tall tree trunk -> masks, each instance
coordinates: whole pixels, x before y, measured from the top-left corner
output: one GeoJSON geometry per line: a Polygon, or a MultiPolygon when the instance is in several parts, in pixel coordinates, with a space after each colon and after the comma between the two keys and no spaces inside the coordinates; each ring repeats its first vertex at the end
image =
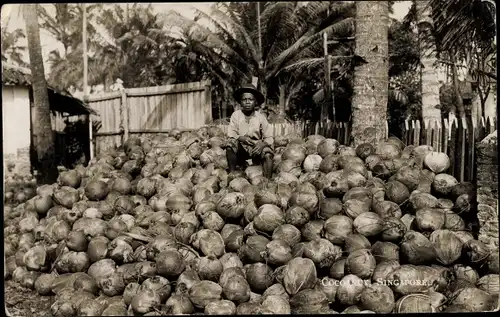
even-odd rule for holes
{"type": "Polygon", "coordinates": [[[55,151],[54,147],[55,141],[55,137],[52,130],[50,110],[47,86],[44,72],[44,68],[40,40],[40,35],[37,14],[37,4],[26,4],[24,7],[24,14],[27,31],[27,35],[30,65],[32,76],[32,85],[36,120],[33,128],[35,144],[35,149],[37,153],[37,168],[39,175],[37,181],[41,184],[48,184],[56,182],[58,173],[55,157],[55,151]]]}
{"type": "Polygon", "coordinates": [[[435,66],[436,60],[437,62],[435,41],[432,32],[433,21],[431,15],[431,10],[428,0],[424,1],[415,1],[416,5],[418,21],[419,46],[421,66],[420,71],[421,80],[422,116],[423,121],[428,121],[441,120],[441,111],[439,107],[440,103],[439,94],[439,84],[437,70],[435,66]]]}
{"type": "Polygon", "coordinates": [[[480,122],[480,120],[482,116],[483,111],[482,108],[481,98],[480,98],[478,93],[476,92],[474,92],[474,96],[472,100],[472,108],[471,112],[472,114],[472,118],[476,123],[480,122]]]}
{"type": "Polygon", "coordinates": [[[278,111],[277,122],[282,122],[285,120],[286,114],[286,86],[285,84],[281,84],[280,86],[279,84],[279,100],[278,111]]]}
{"type": "Polygon", "coordinates": [[[455,57],[456,52],[452,51],[449,55],[450,60],[452,64],[451,66],[452,72],[453,88],[455,96],[456,107],[458,112],[458,117],[460,118],[464,116],[465,116],[465,109],[461,92],[460,91],[460,82],[458,76],[458,68],[456,64],[456,55],[455,57]]]}
{"type": "Polygon", "coordinates": [[[490,118],[494,121],[496,120],[497,114],[497,106],[496,101],[497,103],[496,87],[496,83],[490,90],[486,98],[484,105],[484,113],[485,119],[490,118]]]}
{"type": "Polygon", "coordinates": [[[352,134],[351,138],[355,146],[364,143],[377,144],[386,138],[387,133],[386,129],[387,119],[388,85],[389,78],[388,73],[388,47],[389,3],[385,1],[357,1],[356,6],[355,54],[364,58],[367,62],[355,67],[352,103],[352,134]]]}
{"type": "Polygon", "coordinates": [[[229,96],[229,92],[227,88],[225,88],[224,91],[224,96],[222,102],[222,118],[227,118],[228,116],[228,110],[229,96]]]}

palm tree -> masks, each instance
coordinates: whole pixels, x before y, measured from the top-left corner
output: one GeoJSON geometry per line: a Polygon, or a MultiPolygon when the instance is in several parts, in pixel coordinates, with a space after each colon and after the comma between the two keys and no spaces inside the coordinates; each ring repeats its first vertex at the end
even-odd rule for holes
{"type": "MultiPolygon", "coordinates": [[[[83,83],[82,78],[83,70],[83,66],[81,62],[82,56],[82,33],[81,31],[83,14],[81,5],[67,4],[57,4],[47,5],[40,5],[37,12],[40,22],[40,28],[48,32],[63,45],[63,50],[56,49],[49,52],[48,62],[50,66],[50,73],[48,81],[53,87],[64,91],[71,87],[81,88],[83,83]],[[49,14],[47,6],[52,6],[55,11],[55,16],[49,14]]],[[[90,51],[95,50],[98,45],[95,28],[91,23],[87,27],[89,41],[88,46],[90,51]]],[[[100,83],[96,76],[101,70],[95,64],[90,62],[89,65],[90,72],[89,81],[90,85],[100,83]]],[[[88,20],[94,20],[97,11],[103,6],[100,4],[86,6],[88,20]]]]}
{"type": "Polygon", "coordinates": [[[6,62],[11,61],[19,66],[24,67],[28,67],[28,65],[23,59],[23,54],[26,50],[25,46],[19,44],[19,40],[26,38],[24,32],[22,29],[17,29],[12,32],[7,32],[6,27],[2,31],[1,54],[2,62],[6,62]]]}
{"type": "MultiPolygon", "coordinates": [[[[269,3],[261,13],[261,27],[262,51],[259,50],[257,29],[246,29],[244,21],[249,17],[243,12],[236,12],[234,4],[218,3],[212,9],[210,14],[198,11],[198,20],[202,18],[209,21],[215,29],[215,32],[208,28],[186,18],[174,11],[169,12],[164,18],[165,25],[174,28],[179,28],[191,33],[194,38],[198,38],[200,45],[220,56],[217,60],[219,65],[223,65],[231,70],[231,80],[237,85],[243,82],[248,82],[253,76],[258,77],[258,86],[268,99],[276,99],[280,91],[288,90],[287,94],[293,91],[298,91],[298,80],[284,81],[286,71],[295,70],[301,67],[319,67],[322,62],[320,41],[324,32],[341,37],[349,36],[353,26],[354,4],[335,1],[332,2],[309,2],[305,5],[299,5],[295,2],[287,2],[269,3]],[[326,15],[329,9],[331,14],[326,15]]],[[[214,68],[221,68],[213,64],[214,68]]]]}
{"type": "Polygon", "coordinates": [[[106,40],[102,41],[93,59],[99,61],[101,70],[98,74],[101,74],[104,82],[111,84],[117,78],[122,78],[125,87],[149,86],[162,84],[172,79],[169,75],[170,55],[170,45],[175,41],[163,31],[158,21],[158,17],[153,11],[151,3],[146,6],[139,4],[133,4],[126,13],[120,5],[115,5],[102,11],[96,22],[103,27],[106,40]]]}
{"type": "Polygon", "coordinates": [[[32,79],[33,100],[35,107],[35,116],[34,121],[38,124],[33,124],[33,130],[34,134],[33,138],[37,155],[37,170],[40,172],[38,180],[40,184],[50,184],[56,181],[58,174],[57,167],[55,162],[54,135],[52,129],[49,103],[47,85],[45,77],[43,61],[40,40],[40,35],[37,16],[37,4],[32,5],[24,5],[24,15],[28,38],[28,46],[32,79]]]}
{"type": "MultiPolygon", "coordinates": [[[[492,57],[496,54],[496,45],[493,45],[496,35],[495,5],[490,1],[474,0],[470,1],[464,0],[429,0],[429,4],[432,9],[432,16],[435,26],[436,43],[441,54],[439,62],[451,66],[453,77],[453,84],[458,104],[459,115],[470,115],[471,108],[465,109],[462,103],[462,99],[458,77],[458,68],[466,67],[468,72],[476,83],[476,87],[482,87],[484,91],[493,86],[492,80],[496,85],[496,74],[493,70],[496,63],[492,57]],[[488,67],[484,67],[486,63],[491,65],[488,67]]],[[[483,96],[481,101],[486,102],[488,96],[483,96]]],[[[490,89],[491,92],[497,89],[490,89]]]]}
{"type": "MultiPolygon", "coordinates": [[[[48,32],[63,45],[63,49],[62,56],[64,56],[81,45],[82,39],[82,34],[81,30],[83,15],[81,5],[67,4],[62,3],[49,5],[55,9],[55,16],[53,16],[46,11],[45,5],[39,7],[38,14],[39,18],[41,21],[40,27],[48,32]]],[[[94,19],[97,9],[101,9],[103,5],[97,4],[96,4],[86,6],[87,15],[88,19],[94,19]]],[[[96,32],[93,26],[89,25],[87,31],[90,39],[92,39],[96,32]]]]}
{"type": "Polygon", "coordinates": [[[389,3],[385,1],[357,1],[356,6],[356,14],[355,53],[364,59],[364,63],[355,68],[354,81],[354,91],[352,99],[352,139],[354,146],[364,143],[376,144],[385,139],[387,134],[386,123],[386,116],[388,97],[388,51],[389,3]]]}
{"type": "Polygon", "coordinates": [[[436,68],[437,64],[437,52],[435,40],[433,34],[433,23],[429,1],[414,1],[418,23],[420,59],[420,74],[422,101],[422,119],[424,122],[431,121],[441,121],[441,115],[439,95],[440,86],[438,80],[438,73],[436,68]]]}

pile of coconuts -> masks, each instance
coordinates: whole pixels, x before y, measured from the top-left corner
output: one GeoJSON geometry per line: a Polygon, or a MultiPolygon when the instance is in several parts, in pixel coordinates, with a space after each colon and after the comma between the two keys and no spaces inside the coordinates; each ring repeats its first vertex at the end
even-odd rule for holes
{"type": "Polygon", "coordinates": [[[263,177],[261,167],[250,165],[228,174],[224,146],[227,139],[218,127],[205,127],[193,132],[172,131],[168,134],[143,139],[132,137],[121,147],[102,152],[88,164],[61,173],[57,184],[38,186],[35,196],[16,206],[11,206],[4,218],[5,277],[44,296],[55,296],[49,313],[55,317],[84,316],[194,314],[233,314],[468,312],[491,311],[498,307],[499,279],[499,256],[476,239],[475,188],[471,183],[460,183],[448,172],[450,159],[428,146],[406,146],[398,139],[392,137],[376,147],[366,143],[353,148],[319,135],[311,135],[304,139],[295,135],[275,137],[274,175],[270,181],[263,177]]]}
{"type": "Polygon", "coordinates": [[[30,175],[23,175],[15,173],[6,173],[4,180],[4,203],[7,210],[4,209],[5,213],[9,212],[11,208],[25,202],[36,195],[36,180],[30,175]]]}

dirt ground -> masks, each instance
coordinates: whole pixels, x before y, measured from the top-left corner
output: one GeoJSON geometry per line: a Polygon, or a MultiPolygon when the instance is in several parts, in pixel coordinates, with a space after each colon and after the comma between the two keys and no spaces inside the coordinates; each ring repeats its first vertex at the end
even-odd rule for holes
{"type": "Polygon", "coordinates": [[[35,291],[28,289],[22,287],[13,281],[5,281],[5,290],[4,294],[5,304],[5,311],[7,316],[18,317],[43,317],[51,316],[50,311],[51,306],[54,301],[54,297],[50,296],[40,296],[35,291]]]}

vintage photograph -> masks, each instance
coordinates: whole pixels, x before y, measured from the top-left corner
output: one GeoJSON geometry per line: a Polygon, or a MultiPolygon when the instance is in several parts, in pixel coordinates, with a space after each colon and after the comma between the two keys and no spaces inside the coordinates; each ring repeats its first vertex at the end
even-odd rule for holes
{"type": "Polygon", "coordinates": [[[29,317],[308,314],[390,314],[499,311],[500,286],[498,196],[496,2],[491,0],[416,0],[410,1],[344,1],[6,4],[1,7],[4,263],[4,308],[6,316],[29,317]]]}

